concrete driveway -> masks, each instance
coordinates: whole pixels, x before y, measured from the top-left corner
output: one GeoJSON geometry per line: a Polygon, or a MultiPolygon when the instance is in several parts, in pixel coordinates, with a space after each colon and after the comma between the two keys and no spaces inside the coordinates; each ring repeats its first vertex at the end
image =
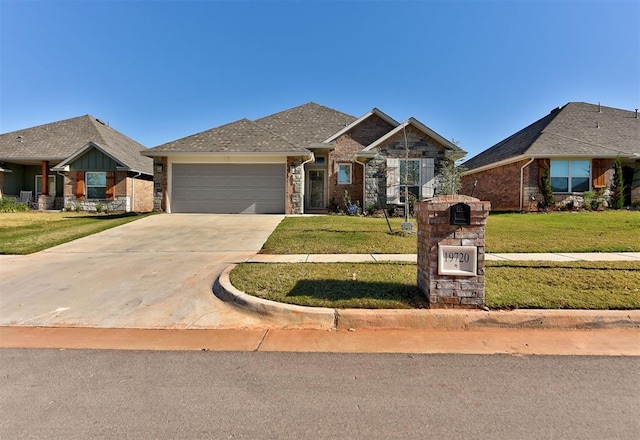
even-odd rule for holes
{"type": "Polygon", "coordinates": [[[284,216],[277,215],[160,214],[135,221],[128,224],[27,256],[0,256],[0,325],[55,326],[121,328],[237,328],[260,325],[258,318],[246,315],[212,295],[212,285],[219,274],[231,264],[245,261],[255,255],[284,216]]]}

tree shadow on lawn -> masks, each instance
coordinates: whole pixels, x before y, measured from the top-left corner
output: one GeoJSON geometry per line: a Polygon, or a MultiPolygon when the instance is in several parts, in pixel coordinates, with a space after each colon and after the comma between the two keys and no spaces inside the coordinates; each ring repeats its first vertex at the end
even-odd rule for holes
{"type": "Polygon", "coordinates": [[[325,303],[323,306],[330,307],[345,303],[349,305],[345,307],[370,307],[375,308],[376,302],[383,308],[385,302],[402,304],[410,308],[428,308],[427,299],[417,286],[412,286],[400,283],[388,282],[370,282],[354,280],[338,280],[328,279],[326,280],[301,280],[297,282],[291,291],[286,294],[287,298],[305,297],[325,303]]]}

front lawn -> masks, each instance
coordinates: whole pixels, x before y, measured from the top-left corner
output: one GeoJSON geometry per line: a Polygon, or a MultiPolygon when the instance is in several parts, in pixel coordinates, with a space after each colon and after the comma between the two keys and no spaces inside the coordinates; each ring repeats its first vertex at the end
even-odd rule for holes
{"type": "Polygon", "coordinates": [[[151,214],[137,214],[133,213],[125,214],[99,215],[84,213],[58,212],[46,212],[28,211],[30,212],[0,213],[0,254],[29,254],[127,223],[144,217],[151,214]]]}
{"type": "MultiPolygon", "coordinates": [[[[640,252],[640,211],[607,211],[602,212],[534,214],[490,214],[486,229],[486,251],[492,253],[523,252],[640,252]]],[[[322,253],[336,254],[353,253],[375,253],[408,254],[417,252],[417,243],[415,235],[390,234],[385,218],[355,217],[330,215],[315,217],[289,217],[284,219],[265,243],[261,252],[273,254],[322,253]]],[[[393,231],[400,231],[403,219],[393,218],[390,223],[393,231]]],[[[416,228],[415,220],[412,220],[414,232],[416,228]]]]}
{"type": "MultiPolygon", "coordinates": [[[[230,281],[238,289],[252,295],[280,302],[308,306],[342,308],[422,308],[427,306],[426,300],[417,287],[416,278],[417,269],[415,264],[403,263],[356,263],[344,264],[322,263],[272,264],[245,263],[237,266],[230,274],[230,281]]],[[[571,262],[567,263],[513,262],[485,262],[485,290],[487,306],[493,309],[529,308],[552,309],[640,309],[640,262],[571,262]]]]}

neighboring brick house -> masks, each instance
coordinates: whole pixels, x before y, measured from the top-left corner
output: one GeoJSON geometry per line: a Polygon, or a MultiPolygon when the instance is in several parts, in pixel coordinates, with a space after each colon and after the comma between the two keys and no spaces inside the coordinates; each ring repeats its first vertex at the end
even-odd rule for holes
{"type": "Polygon", "coordinates": [[[153,207],[153,161],[139,153],[147,148],[91,116],[86,115],[42,125],[0,135],[0,196],[18,197],[23,190],[33,195],[34,207],[38,209],[60,209],[78,204],[85,210],[96,210],[96,204],[100,203],[111,211],[151,211],[153,207]]]}
{"type": "Polygon", "coordinates": [[[433,193],[433,177],[441,159],[447,156],[458,158],[464,155],[463,151],[413,118],[402,125],[376,108],[359,118],[313,103],[309,103],[252,121],[244,119],[158,146],[141,153],[154,158],[155,182],[155,209],[170,212],[245,213],[279,213],[294,214],[322,212],[339,208],[344,210],[345,191],[352,203],[364,208],[402,204],[404,200],[400,193],[400,185],[407,183],[411,192],[419,198],[431,197],[433,193]]]}
{"type": "Polygon", "coordinates": [[[546,116],[467,161],[462,165],[467,169],[462,177],[463,187],[461,193],[490,201],[494,211],[525,211],[536,210],[541,199],[542,172],[547,167],[550,171],[550,180],[556,202],[561,203],[565,200],[581,198],[586,190],[606,194],[613,183],[613,164],[619,158],[622,162],[625,187],[625,204],[629,205],[640,200],[640,120],[636,112],[585,103],[572,102],[553,110],[546,116]]]}

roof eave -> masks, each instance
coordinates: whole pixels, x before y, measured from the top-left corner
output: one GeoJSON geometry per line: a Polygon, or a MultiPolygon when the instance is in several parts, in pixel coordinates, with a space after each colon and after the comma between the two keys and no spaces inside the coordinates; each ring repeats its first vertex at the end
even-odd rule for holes
{"type": "Polygon", "coordinates": [[[311,156],[312,152],[308,150],[303,151],[292,151],[270,152],[258,152],[236,151],[205,152],[189,151],[141,151],[141,155],[149,157],[166,157],[189,156],[254,156],[258,157],[267,156],[265,157],[274,156],[297,156],[304,157],[311,156]]]}
{"type": "MultiPolygon", "coordinates": [[[[468,170],[462,173],[462,175],[467,175],[476,173],[488,170],[494,168],[506,165],[523,160],[527,159],[536,158],[531,155],[520,155],[489,164],[468,170]]],[[[461,166],[464,167],[465,163],[462,163],[461,166]]]]}

